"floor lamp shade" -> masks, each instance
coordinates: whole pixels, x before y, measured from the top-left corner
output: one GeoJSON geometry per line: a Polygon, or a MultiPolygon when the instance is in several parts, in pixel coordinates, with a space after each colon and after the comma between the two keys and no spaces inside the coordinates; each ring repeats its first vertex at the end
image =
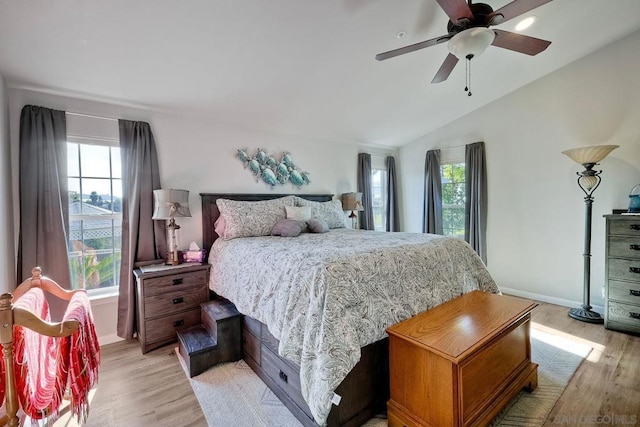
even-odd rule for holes
{"type": "Polygon", "coordinates": [[[166,227],[167,233],[167,255],[165,263],[169,265],[175,265],[179,264],[177,231],[181,227],[175,223],[175,217],[191,217],[188,201],[189,199],[189,191],[185,190],[167,189],[153,190],[154,202],[154,210],[152,220],[170,220],[166,227]]]}
{"type": "Polygon", "coordinates": [[[585,203],[585,229],[583,258],[584,262],[583,273],[583,305],[579,308],[572,308],[569,312],[569,316],[578,320],[591,323],[603,323],[604,321],[600,314],[592,310],[590,303],[590,270],[591,248],[592,206],[594,199],[592,195],[599,185],[601,181],[600,175],[603,171],[596,171],[592,168],[606,157],[611,151],[619,147],[616,145],[601,145],[597,146],[591,146],[567,150],[562,152],[576,162],[582,165],[586,169],[577,173],[578,177],[577,181],[578,185],[585,195],[584,199],[585,203]]]}

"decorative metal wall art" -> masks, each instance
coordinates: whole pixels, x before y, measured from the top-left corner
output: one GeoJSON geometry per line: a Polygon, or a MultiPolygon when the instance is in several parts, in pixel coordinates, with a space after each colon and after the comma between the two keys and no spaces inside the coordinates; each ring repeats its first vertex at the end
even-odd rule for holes
{"type": "Polygon", "coordinates": [[[273,156],[268,155],[265,150],[258,148],[254,156],[249,156],[248,150],[242,149],[237,150],[237,156],[242,162],[245,168],[248,168],[255,176],[258,182],[261,180],[272,187],[279,185],[283,185],[289,182],[296,186],[309,185],[310,181],[308,172],[304,172],[293,163],[290,153],[284,152],[279,161],[273,156]]]}

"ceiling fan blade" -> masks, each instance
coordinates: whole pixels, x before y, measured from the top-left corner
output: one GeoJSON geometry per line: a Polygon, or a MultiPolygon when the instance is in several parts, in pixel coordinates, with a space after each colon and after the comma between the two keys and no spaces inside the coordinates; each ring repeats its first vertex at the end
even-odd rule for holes
{"type": "Polygon", "coordinates": [[[432,84],[441,82],[447,80],[447,79],[453,70],[458,61],[458,58],[450,52],[439,69],[431,82],[432,84]]]}
{"type": "Polygon", "coordinates": [[[553,0],[516,0],[489,14],[486,21],[492,25],[496,25],[507,21],[545,4],[553,0]]]}
{"type": "Polygon", "coordinates": [[[448,41],[452,36],[453,38],[454,32],[446,35],[410,45],[400,48],[378,54],[375,57],[376,60],[380,61],[384,60],[408,53],[425,48],[439,44],[448,41]]]}
{"type": "Polygon", "coordinates": [[[465,0],[436,0],[440,6],[449,17],[452,23],[455,24],[462,18],[468,19],[469,21],[473,19],[473,14],[469,6],[465,0]]]}
{"type": "Polygon", "coordinates": [[[545,50],[551,43],[550,41],[540,39],[516,33],[501,30],[493,29],[496,35],[492,45],[533,56],[545,50]]]}

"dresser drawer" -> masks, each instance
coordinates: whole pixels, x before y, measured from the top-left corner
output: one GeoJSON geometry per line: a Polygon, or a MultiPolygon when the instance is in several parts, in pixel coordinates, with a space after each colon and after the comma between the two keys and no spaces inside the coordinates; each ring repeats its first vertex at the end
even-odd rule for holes
{"type": "Polygon", "coordinates": [[[146,297],[179,290],[186,290],[206,286],[207,278],[207,272],[203,269],[202,271],[182,273],[178,272],[172,275],[153,278],[145,279],[144,284],[144,292],[146,297]]]}
{"type": "Polygon", "coordinates": [[[202,303],[207,301],[208,293],[200,287],[185,289],[152,296],[146,297],[144,302],[145,306],[145,318],[148,319],[198,307],[202,303]]]}
{"type": "Polygon", "coordinates": [[[157,341],[170,340],[176,338],[176,331],[200,324],[200,309],[198,306],[197,308],[160,318],[146,321],[145,324],[145,339],[146,343],[152,343],[157,341]]]}
{"type": "Polygon", "coordinates": [[[625,237],[611,236],[609,239],[608,248],[610,257],[622,257],[627,258],[640,259],[640,236],[636,238],[632,237],[625,237]]]}
{"type": "Polygon", "coordinates": [[[613,301],[609,301],[607,311],[607,327],[613,329],[620,329],[633,332],[640,333],[640,305],[636,305],[620,303],[613,301]]]}
{"type": "Polygon", "coordinates": [[[262,345],[261,360],[261,366],[263,370],[271,380],[290,396],[294,401],[305,413],[311,417],[309,409],[301,394],[301,389],[299,377],[299,371],[292,362],[287,363],[280,358],[270,350],[262,345]]]}
{"type": "Polygon", "coordinates": [[[614,280],[609,280],[608,284],[609,290],[608,298],[620,302],[640,305],[640,283],[618,281],[614,280]]]}
{"type": "Polygon", "coordinates": [[[609,272],[608,274],[609,278],[616,279],[627,280],[636,282],[640,282],[640,260],[631,260],[611,258],[609,260],[609,272]]]}
{"type": "Polygon", "coordinates": [[[640,237],[640,218],[636,219],[617,219],[613,221],[610,221],[609,230],[609,235],[620,235],[633,236],[640,237]]]}

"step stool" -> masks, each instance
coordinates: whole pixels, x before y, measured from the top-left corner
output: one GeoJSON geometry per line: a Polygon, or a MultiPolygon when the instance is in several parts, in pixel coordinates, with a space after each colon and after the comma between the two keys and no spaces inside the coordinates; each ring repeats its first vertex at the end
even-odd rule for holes
{"type": "Polygon", "coordinates": [[[189,376],[193,377],[203,372],[207,369],[219,363],[241,360],[241,315],[230,301],[220,297],[215,299],[201,304],[201,324],[178,332],[179,344],[179,352],[186,364],[189,376]]]}

